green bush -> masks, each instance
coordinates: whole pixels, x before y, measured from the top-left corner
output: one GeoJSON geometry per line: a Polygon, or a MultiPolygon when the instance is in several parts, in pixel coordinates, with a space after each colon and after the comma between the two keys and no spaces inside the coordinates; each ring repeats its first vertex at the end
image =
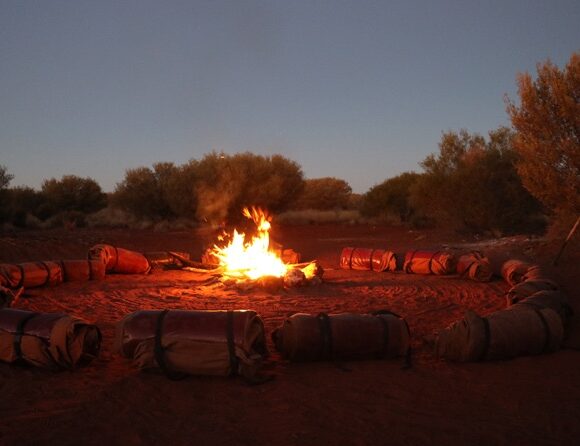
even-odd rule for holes
{"type": "Polygon", "coordinates": [[[43,194],[29,187],[22,186],[11,188],[4,191],[5,199],[4,211],[6,219],[16,227],[24,228],[28,226],[27,221],[32,221],[29,216],[38,218],[42,209],[45,204],[46,200],[43,194]]]}
{"type": "Polygon", "coordinates": [[[264,207],[273,212],[283,211],[303,188],[302,171],[296,163],[279,155],[268,157],[247,153],[232,155],[214,153],[206,154],[200,161],[192,160],[182,166],[176,166],[172,163],[155,163],[152,169],[145,167],[127,170],[123,181],[117,185],[111,199],[112,205],[131,213],[139,218],[156,220],[167,219],[195,219],[216,223],[240,218],[243,207],[252,206],[264,207]]]}
{"type": "Polygon", "coordinates": [[[361,214],[367,217],[379,218],[389,220],[400,223],[408,223],[415,214],[415,210],[411,205],[409,200],[411,187],[416,183],[420,175],[413,172],[405,172],[395,177],[388,179],[382,183],[374,186],[363,196],[361,206],[361,214]]]}
{"type": "Polygon", "coordinates": [[[297,199],[292,205],[292,209],[309,209],[322,210],[345,209],[349,208],[352,191],[351,187],[346,181],[332,177],[327,177],[323,178],[309,179],[304,181],[304,187],[302,192],[297,199]]]}
{"type": "Polygon", "coordinates": [[[6,221],[8,217],[8,213],[6,209],[7,205],[7,195],[6,190],[8,186],[13,178],[13,176],[7,172],[7,168],[3,165],[0,165],[0,223],[6,221]]]}
{"type": "Polygon", "coordinates": [[[304,181],[302,171],[298,164],[279,155],[269,157],[253,154],[248,152],[234,155],[219,154],[214,152],[204,156],[198,165],[199,173],[196,190],[198,199],[197,216],[199,220],[217,223],[227,220],[234,221],[241,217],[241,210],[248,206],[257,206],[265,208],[273,212],[284,211],[302,190],[304,181]]]}
{"type": "Polygon", "coordinates": [[[114,192],[111,197],[112,204],[117,207],[131,213],[137,217],[142,218],[166,218],[172,216],[172,212],[166,198],[167,183],[175,171],[175,168],[172,163],[156,163],[153,169],[142,167],[126,170],[124,180],[120,183],[118,183],[114,192]]]}
{"type": "Polygon", "coordinates": [[[540,205],[524,188],[515,168],[518,156],[513,147],[513,133],[506,127],[489,132],[489,141],[477,134],[470,134],[466,131],[444,133],[439,145],[441,153],[429,155],[421,164],[425,171],[411,188],[411,205],[438,224],[457,229],[467,229],[471,231],[492,231],[496,233],[507,233],[523,230],[538,230],[534,225],[538,221],[537,216],[541,209],[540,205]]]}
{"type": "Polygon", "coordinates": [[[555,214],[579,214],[580,208],[580,52],[575,52],[571,56],[567,66],[561,70],[549,61],[537,65],[537,77],[534,81],[528,73],[522,74],[518,77],[519,106],[507,100],[507,109],[516,132],[515,147],[519,155],[517,165],[518,171],[526,188],[549,209],[555,214]]]}
{"type": "Polygon", "coordinates": [[[199,162],[195,160],[190,160],[189,162],[174,169],[171,176],[167,178],[166,182],[162,185],[163,195],[170,210],[176,216],[192,220],[196,218],[197,204],[198,200],[197,193],[197,181],[199,177],[199,162]]]}
{"type": "Polygon", "coordinates": [[[65,175],[59,180],[52,178],[43,182],[41,192],[45,199],[46,207],[43,212],[52,215],[63,212],[79,212],[84,214],[94,212],[106,206],[107,202],[107,197],[97,182],[91,178],[83,178],[73,175],[65,175]]]}

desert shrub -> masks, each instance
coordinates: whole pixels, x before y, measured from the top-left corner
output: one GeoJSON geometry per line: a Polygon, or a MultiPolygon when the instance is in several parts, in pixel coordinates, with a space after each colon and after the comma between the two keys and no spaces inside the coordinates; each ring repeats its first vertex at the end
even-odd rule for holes
{"type": "Polygon", "coordinates": [[[114,192],[111,197],[112,204],[117,207],[131,213],[139,218],[166,218],[172,216],[173,214],[166,198],[166,188],[173,171],[175,168],[172,163],[156,163],[153,169],[142,167],[126,170],[125,177],[122,182],[117,184],[114,192]]]}
{"type": "Polygon", "coordinates": [[[6,211],[7,201],[7,195],[6,190],[8,186],[13,178],[13,175],[9,174],[6,167],[4,165],[0,165],[0,223],[6,221],[8,216],[6,211]]]}
{"type": "Polygon", "coordinates": [[[131,228],[136,219],[136,218],[133,214],[116,207],[110,205],[94,213],[89,214],[86,218],[87,226],[92,227],[125,228],[131,228]]]}
{"type": "Polygon", "coordinates": [[[279,155],[267,156],[256,155],[248,152],[233,155],[219,154],[214,152],[204,156],[199,162],[196,192],[198,202],[196,214],[199,220],[215,223],[226,220],[235,220],[240,218],[242,208],[248,206],[257,206],[266,208],[273,212],[279,212],[287,208],[301,191],[303,186],[303,176],[301,168],[297,163],[279,155]]]}
{"type": "Polygon", "coordinates": [[[35,220],[29,217],[32,216],[38,218],[46,200],[43,194],[29,187],[19,186],[20,187],[11,188],[4,191],[5,196],[3,209],[6,221],[10,222],[16,227],[29,227],[27,221],[32,222],[35,220]]]}
{"type": "Polygon", "coordinates": [[[45,199],[46,207],[42,212],[54,215],[64,212],[74,212],[87,213],[94,212],[106,206],[106,195],[96,181],[90,178],[83,178],[73,175],[65,175],[59,180],[54,178],[44,181],[42,185],[41,192],[45,199]]]}
{"type": "Polygon", "coordinates": [[[580,214],[580,51],[572,54],[566,67],[561,70],[549,61],[537,65],[537,77],[534,81],[529,73],[519,74],[517,81],[520,106],[516,105],[507,98],[507,110],[516,133],[514,147],[518,154],[517,169],[525,187],[553,213],[580,214]]]}
{"type": "Polygon", "coordinates": [[[316,224],[331,223],[350,224],[361,223],[365,221],[361,216],[359,211],[354,209],[344,210],[337,209],[331,210],[306,209],[302,210],[291,210],[283,212],[277,215],[275,219],[276,223],[291,224],[316,224]]]}
{"type": "Polygon", "coordinates": [[[0,190],[7,188],[14,176],[8,173],[7,169],[4,165],[0,165],[0,190]]]}
{"type": "Polygon", "coordinates": [[[261,206],[275,212],[286,208],[303,186],[302,171],[296,163],[278,155],[268,157],[246,153],[231,155],[214,153],[206,154],[200,161],[192,160],[182,166],[176,166],[172,163],[158,163],[153,165],[153,169],[145,167],[127,170],[123,181],[118,184],[111,199],[113,205],[143,219],[162,220],[182,219],[182,222],[195,219],[217,223],[230,219],[240,218],[242,208],[248,206],[261,206]]]}
{"type": "Polygon", "coordinates": [[[163,195],[170,210],[176,216],[187,219],[195,219],[197,207],[197,182],[199,175],[199,163],[195,160],[191,160],[187,163],[175,168],[162,186],[163,195]]]}
{"type": "Polygon", "coordinates": [[[361,205],[361,212],[363,216],[391,220],[395,223],[407,223],[416,212],[410,203],[410,192],[411,188],[417,181],[420,175],[413,172],[406,172],[394,177],[386,180],[382,183],[374,186],[366,193],[364,194],[361,205]]]}
{"type": "Polygon", "coordinates": [[[346,181],[332,177],[324,177],[326,178],[305,179],[303,190],[291,207],[294,209],[316,209],[320,210],[345,209],[349,207],[352,190],[350,186],[346,181]]]}
{"type": "Polygon", "coordinates": [[[441,153],[429,155],[421,164],[425,171],[412,186],[410,199],[411,205],[427,217],[434,220],[438,224],[457,229],[467,229],[471,231],[492,231],[496,233],[507,233],[531,228],[532,219],[540,210],[540,205],[524,188],[515,167],[518,156],[512,147],[513,133],[506,127],[489,132],[489,141],[477,134],[470,134],[466,131],[444,133],[439,145],[441,153]]]}

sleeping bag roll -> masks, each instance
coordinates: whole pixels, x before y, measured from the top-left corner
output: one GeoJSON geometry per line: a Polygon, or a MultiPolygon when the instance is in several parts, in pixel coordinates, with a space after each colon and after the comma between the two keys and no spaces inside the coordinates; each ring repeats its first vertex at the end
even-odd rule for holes
{"type": "Polygon", "coordinates": [[[256,312],[248,310],[224,311],[147,310],[143,310],[129,314],[117,325],[116,336],[116,349],[123,356],[132,360],[139,369],[161,368],[170,378],[177,374],[226,376],[240,374],[246,376],[254,375],[267,354],[263,322],[256,312]]]}
{"type": "Polygon", "coordinates": [[[101,334],[98,328],[94,325],[62,313],[38,313],[9,308],[0,310],[0,360],[9,363],[21,363],[54,370],[66,369],[70,370],[88,363],[98,356],[101,344],[101,334]]]}
{"type": "Polygon", "coordinates": [[[460,275],[479,282],[488,282],[491,280],[493,273],[488,259],[483,256],[480,252],[475,251],[470,253],[461,255],[458,259],[456,269],[457,273],[460,275]]]}
{"type": "Polygon", "coordinates": [[[272,335],[276,348],[284,357],[292,361],[314,361],[393,358],[407,354],[409,350],[410,334],[406,321],[399,316],[387,311],[371,314],[356,314],[352,313],[332,314],[321,313],[317,315],[300,313],[295,314],[287,318],[281,327],[277,328],[272,335]]]}
{"type": "Polygon", "coordinates": [[[381,249],[359,248],[347,247],[342,250],[340,260],[340,267],[343,269],[364,270],[368,270],[380,272],[387,271],[394,271],[396,268],[396,258],[393,252],[381,249]]]}
{"type": "Polygon", "coordinates": [[[105,269],[107,273],[133,274],[146,274],[150,271],[151,266],[147,258],[141,253],[110,245],[104,244],[99,244],[90,248],[88,255],[89,259],[94,260],[101,260],[105,265],[105,269]]]}
{"type": "Polygon", "coordinates": [[[444,275],[453,273],[456,269],[456,260],[454,255],[450,253],[442,251],[427,251],[417,250],[415,251],[410,251],[406,253],[403,268],[406,273],[423,274],[429,274],[444,275]]]}
{"type": "Polygon", "coordinates": [[[497,311],[483,318],[471,311],[467,311],[464,318],[455,322],[440,332],[437,338],[435,347],[437,356],[454,361],[465,362],[514,358],[519,356],[540,354],[558,350],[562,343],[564,335],[564,326],[563,321],[559,314],[551,308],[526,305],[522,302],[514,305],[505,310],[497,311]]]}
{"type": "Polygon", "coordinates": [[[22,287],[27,288],[31,288],[45,286],[52,286],[57,285],[63,282],[62,270],[60,264],[54,261],[40,261],[36,262],[29,262],[18,264],[0,264],[0,286],[13,289],[22,287]]]}
{"type": "Polygon", "coordinates": [[[57,262],[61,265],[63,280],[65,282],[97,280],[102,280],[105,276],[105,263],[99,260],[62,260],[57,262]]]}

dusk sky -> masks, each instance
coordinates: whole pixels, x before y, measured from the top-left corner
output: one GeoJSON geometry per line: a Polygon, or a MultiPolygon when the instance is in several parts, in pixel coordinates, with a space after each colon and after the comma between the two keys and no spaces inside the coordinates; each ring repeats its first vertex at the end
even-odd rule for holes
{"type": "Polygon", "coordinates": [[[214,150],[232,153],[248,151],[266,155],[279,153],[300,163],[307,178],[333,176],[347,180],[355,192],[365,192],[371,186],[407,170],[421,171],[418,163],[437,149],[442,131],[463,129],[484,134],[508,122],[503,95],[516,99],[516,74],[525,71],[535,73],[535,64],[549,58],[562,68],[574,51],[580,50],[580,0],[512,1],[410,1],[240,1],[0,0],[0,162],[15,177],[10,186],[27,185],[38,189],[44,179],[70,174],[96,179],[105,191],[112,191],[128,169],[168,160],[180,164],[214,150]]]}

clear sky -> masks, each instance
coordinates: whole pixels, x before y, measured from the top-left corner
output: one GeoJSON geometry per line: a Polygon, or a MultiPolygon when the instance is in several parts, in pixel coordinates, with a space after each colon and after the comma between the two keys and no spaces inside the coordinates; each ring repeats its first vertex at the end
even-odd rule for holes
{"type": "Polygon", "coordinates": [[[420,171],[419,162],[437,149],[442,131],[463,129],[484,134],[501,125],[509,125],[502,96],[516,97],[516,73],[524,71],[535,72],[536,63],[548,59],[563,67],[573,51],[580,50],[580,0],[512,1],[508,0],[338,1],[294,0],[279,1],[111,0],[0,0],[0,161],[15,177],[11,185],[27,185],[38,189],[44,179],[70,174],[97,179],[105,191],[112,191],[128,169],[167,160],[180,164],[214,150],[229,153],[247,151],[267,155],[279,153],[300,163],[307,178],[333,176],[347,180],[355,192],[364,192],[371,186],[407,170],[420,171]]]}

